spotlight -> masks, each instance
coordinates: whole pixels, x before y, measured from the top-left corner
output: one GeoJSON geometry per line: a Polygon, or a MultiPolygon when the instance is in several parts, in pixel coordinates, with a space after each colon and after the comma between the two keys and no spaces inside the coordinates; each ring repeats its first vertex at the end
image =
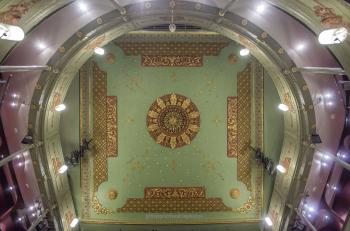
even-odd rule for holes
{"type": "Polygon", "coordinates": [[[169,24],[169,31],[171,32],[175,32],[176,30],[176,25],[174,23],[170,23],[172,24],[169,24]]]}
{"type": "Polygon", "coordinates": [[[68,166],[64,164],[64,165],[61,166],[58,171],[61,175],[62,174],[68,170],[68,166]]]}
{"type": "Polygon", "coordinates": [[[272,226],[273,225],[272,221],[269,217],[265,217],[264,219],[266,224],[269,226],[272,226]]]}
{"type": "Polygon", "coordinates": [[[79,2],[78,5],[79,9],[84,12],[88,10],[88,9],[87,5],[83,2],[79,2]]]}
{"type": "Polygon", "coordinates": [[[248,56],[250,53],[249,49],[245,48],[243,49],[241,49],[240,52],[240,56],[248,56]]]}
{"type": "Polygon", "coordinates": [[[105,51],[103,48],[98,47],[97,46],[94,50],[95,53],[99,55],[104,55],[105,51]]]}
{"type": "Polygon", "coordinates": [[[42,42],[38,42],[36,45],[38,48],[42,50],[46,48],[46,45],[42,42]]]}
{"type": "Polygon", "coordinates": [[[74,228],[74,227],[78,224],[79,220],[80,219],[74,218],[70,224],[70,227],[74,228]]]}
{"type": "Polygon", "coordinates": [[[66,108],[65,104],[58,104],[60,105],[55,106],[55,110],[59,112],[65,110],[66,108]]]}
{"type": "Polygon", "coordinates": [[[279,110],[284,111],[284,112],[289,110],[289,107],[286,105],[281,103],[281,104],[278,105],[279,110]]]}
{"type": "Polygon", "coordinates": [[[263,13],[265,11],[266,7],[264,4],[261,4],[257,6],[256,11],[259,13],[263,13]]]}

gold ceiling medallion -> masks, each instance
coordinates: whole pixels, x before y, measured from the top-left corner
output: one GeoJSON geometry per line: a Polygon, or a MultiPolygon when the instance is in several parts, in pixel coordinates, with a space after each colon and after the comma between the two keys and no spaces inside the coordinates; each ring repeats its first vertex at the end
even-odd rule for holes
{"type": "Polygon", "coordinates": [[[238,199],[240,196],[240,190],[238,188],[234,188],[230,190],[230,194],[229,192],[231,198],[234,199],[238,199]]]}
{"type": "Polygon", "coordinates": [[[110,189],[107,194],[109,199],[111,200],[115,200],[118,196],[118,191],[114,189],[110,189]]]}
{"type": "Polygon", "coordinates": [[[197,108],[189,98],[178,94],[172,93],[158,98],[151,106],[148,112],[146,121],[148,130],[153,139],[160,145],[174,149],[191,143],[191,142],[199,131],[200,123],[200,114],[197,108]]]}

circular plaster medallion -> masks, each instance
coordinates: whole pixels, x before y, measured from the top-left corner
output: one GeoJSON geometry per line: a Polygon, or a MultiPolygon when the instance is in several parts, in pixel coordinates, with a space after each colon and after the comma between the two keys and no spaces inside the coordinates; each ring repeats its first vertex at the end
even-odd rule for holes
{"type": "Polygon", "coordinates": [[[240,197],[240,190],[238,188],[234,188],[230,190],[230,196],[232,199],[236,199],[240,197]]]}
{"type": "Polygon", "coordinates": [[[114,54],[112,53],[108,53],[106,56],[106,62],[109,64],[114,64],[116,60],[116,58],[114,54]]]}
{"type": "Polygon", "coordinates": [[[191,143],[191,142],[199,131],[200,123],[200,114],[194,103],[188,98],[178,94],[173,93],[159,97],[150,107],[146,119],[148,131],[153,139],[160,145],[174,149],[191,143]]]}
{"type": "Polygon", "coordinates": [[[229,64],[233,65],[237,63],[238,61],[238,57],[236,55],[232,54],[231,53],[228,57],[228,60],[229,64]]]}
{"type": "Polygon", "coordinates": [[[118,194],[118,192],[117,191],[113,189],[114,190],[109,190],[108,193],[108,198],[111,200],[115,200],[117,198],[118,194]]]}

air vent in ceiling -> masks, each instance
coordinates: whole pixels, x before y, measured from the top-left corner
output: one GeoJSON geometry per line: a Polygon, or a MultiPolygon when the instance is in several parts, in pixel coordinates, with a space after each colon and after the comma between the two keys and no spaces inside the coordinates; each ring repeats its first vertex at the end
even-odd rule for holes
{"type": "MultiPolygon", "coordinates": [[[[198,31],[203,30],[200,27],[196,26],[189,25],[183,24],[176,24],[176,31],[198,31]]],[[[143,28],[143,30],[150,31],[169,31],[169,24],[161,24],[159,25],[151,26],[143,28]]]]}

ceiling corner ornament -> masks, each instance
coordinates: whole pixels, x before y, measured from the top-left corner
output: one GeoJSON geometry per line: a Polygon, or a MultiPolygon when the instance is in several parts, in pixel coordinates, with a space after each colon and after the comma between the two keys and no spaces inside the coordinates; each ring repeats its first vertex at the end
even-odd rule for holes
{"type": "Polygon", "coordinates": [[[173,93],[159,97],[150,107],[146,119],[148,131],[153,139],[160,145],[174,149],[191,143],[198,132],[200,127],[200,114],[195,104],[188,98],[178,94],[173,93]]]}
{"type": "Polygon", "coordinates": [[[240,196],[240,190],[237,188],[233,188],[229,191],[231,192],[229,193],[231,198],[234,199],[238,199],[240,196]]]}
{"type": "Polygon", "coordinates": [[[115,211],[108,209],[103,206],[98,199],[96,195],[94,195],[92,199],[92,206],[96,214],[101,214],[106,215],[115,213],[115,211]]]}
{"type": "Polygon", "coordinates": [[[179,55],[175,56],[163,55],[142,55],[141,60],[141,62],[142,66],[147,67],[202,67],[203,65],[203,56],[195,56],[179,55]]]}
{"type": "Polygon", "coordinates": [[[238,57],[234,54],[230,54],[228,57],[228,63],[232,65],[239,63],[238,62],[238,57]]]}
{"type": "Polygon", "coordinates": [[[118,191],[114,189],[110,189],[107,194],[109,199],[111,200],[115,200],[118,196],[118,191]]]}

